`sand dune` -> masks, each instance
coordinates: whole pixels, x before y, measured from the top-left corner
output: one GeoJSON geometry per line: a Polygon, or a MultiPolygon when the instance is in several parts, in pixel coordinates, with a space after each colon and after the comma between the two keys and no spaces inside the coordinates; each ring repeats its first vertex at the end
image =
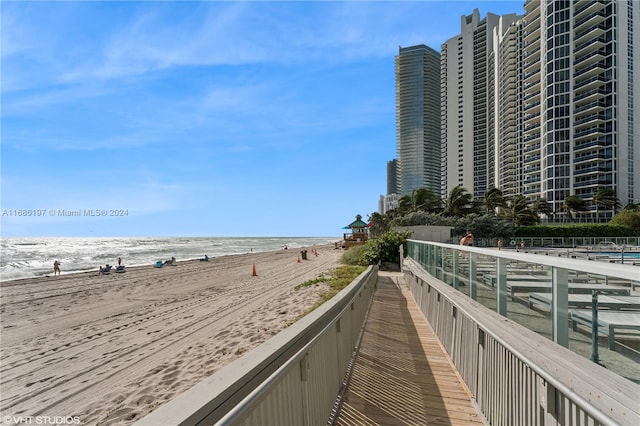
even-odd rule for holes
{"type": "Polygon", "coordinates": [[[298,262],[299,251],[290,250],[213,258],[208,262],[178,262],[176,266],[132,268],[121,274],[100,275],[96,272],[36,278],[1,283],[0,402],[3,417],[51,416],[74,417],[84,424],[130,424],[277,333],[297,318],[317,301],[323,284],[296,290],[295,286],[337,266],[341,252],[332,246],[317,246],[318,257],[309,252],[309,259],[298,262]],[[252,276],[252,268],[255,263],[257,276],[252,276]]]}

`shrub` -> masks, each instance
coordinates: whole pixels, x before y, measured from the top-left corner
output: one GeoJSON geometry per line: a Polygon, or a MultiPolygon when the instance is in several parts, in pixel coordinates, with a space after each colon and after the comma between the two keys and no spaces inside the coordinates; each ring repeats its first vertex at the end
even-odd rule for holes
{"type": "Polygon", "coordinates": [[[364,245],[352,247],[346,251],[342,258],[343,263],[358,265],[365,265],[376,264],[386,262],[399,264],[399,246],[404,245],[406,254],[406,241],[412,232],[406,232],[391,231],[384,234],[378,239],[367,241],[364,245]]]}
{"type": "Polygon", "coordinates": [[[506,238],[511,238],[514,234],[515,230],[515,226],[509,221],[489,215],[471,214],[458,219],[454,224],[453,235],[464,235],[466,230],[471,230],[475,238],[493,238],[497,237],[506,238]]]}
{"type": "Polygon", "coordinates": [[[623,210],[612,218],[609,223],[612,225],[623,226],[627,228],[635,235],[640,235],[640,211],[627,210],[623,210]]]}

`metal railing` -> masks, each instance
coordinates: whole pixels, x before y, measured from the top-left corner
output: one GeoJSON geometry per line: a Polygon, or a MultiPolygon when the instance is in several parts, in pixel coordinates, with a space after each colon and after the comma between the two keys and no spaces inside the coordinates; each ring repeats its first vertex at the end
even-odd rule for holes
{"type": "Polygon", "coordinates": [[[137,426],[218,424],[223,425],[293,425],[298,426],[326,424],[332,412],[356,350],[375,289],[378,273],[377,267],[371,266],[335,297],[266,342],[225,367],[137,422],[137,426]]]}
{"type": "Polygon", "coordinates": [[[471,392],[479,410],[490,425],[533,424],[568,424],[577,425],[640,424],[640,406],[636,396],[640,394],[640,386],[566,349],[568,338],[567,290],[569,270],[640,282],[640,268],[624,265],[612,266],[606,263],[559,258],[430,242],[410,240],[407,245],[408,256],[404,263],[405,279],[417,304],[450,356],[452,361],[471,392]],[[506,262],[536,263],[546,268],[552,284],[552,305],[553,339],[558,345],[545,337],[505,317],[507,298],[506,262]],[[478,295],[479,259],[484,256],[494,257],[495,286],[493,290],[495,297],[495,312],[475,300],[478,295]],[[459,285],[466,287],[467,295],[458,290],[459,285]],[[462,264],[467,268],[466,275],[460,272],[462,264]]]}

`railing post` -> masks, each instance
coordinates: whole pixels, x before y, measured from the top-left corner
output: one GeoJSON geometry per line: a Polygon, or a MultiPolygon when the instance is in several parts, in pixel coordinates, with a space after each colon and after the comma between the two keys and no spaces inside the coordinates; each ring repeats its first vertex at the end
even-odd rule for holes
{"type": "Polygon", "coordinates": [[[552,267],[552,303],[551,312],[553,321],[553,338],[554,342],[564,347],[568,347],[569,334],[568,327],[568,273],[566,269],[556,267],[552,267]]]}
{"type": "Polygon", "coordinates": [[[600,364],[599,354],[598,349],[598,333],[599,329],[598,318],[598,292],[594,290],[592,293],[592,323],[591,327],[592,337],[592,348],[591,361],[600,364]]]}
{"type": "Polygon", "coordinates": [[[507,293],[506,268],[507,260],[502,258],[498,257],[496,259],[496,307],[497,313],[506,317],[507,315],[507,293]]]}
{"type": "Polygon", "coordinates": [[[444,282],[446,282],[445,273],[446,253],[446,249],[442,246],[439,251],[440,251],[440,280],[444,282]]]}
{"type": "Polygon", "coordinates": [[[437,246],[430,246],[430,271],[433,276],[437,276],[436,260],[437,258],[437,246]]]}
{"type": "Polygon", "coordinates": [[[477,277],[476,258],[476,254],[472,253],[469,253],[469,276],[470,296],[472,300],[477,300],[477,277]]]}
{"type": "Polygon", "coordinates": [[[436,247],[434,246],[428,246],[427,256],[428,268],[427,270],[429,271],[431,275],[435,276],[435,253],[436,247]]]}
{"type": "Polygon", "coordinates": [[[459,265],[459,254],[458,250],[453,249],[451,250],[452,254],[452,277],[453,281],[452,283],[454,288],[458,290],[459,284],[458,285],[459,265]]]}

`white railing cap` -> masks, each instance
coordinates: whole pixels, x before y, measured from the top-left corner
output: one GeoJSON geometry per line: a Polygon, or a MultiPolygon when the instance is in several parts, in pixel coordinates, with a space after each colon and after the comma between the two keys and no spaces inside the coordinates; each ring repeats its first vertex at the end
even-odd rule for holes
{"type": "Polygon", "coordinates": [[[570,259],[546,255],[530,253],[514,252],[510,249],[499,250],[494,248],[484,248],[434,242],[432,241],[408,240],[412,242],[431,245],[449,249],[514,260],[542,265],[595,274],[604,275],[617,278],[640,282],[640,267],[630,265],[578,259],[570,259]]]}

